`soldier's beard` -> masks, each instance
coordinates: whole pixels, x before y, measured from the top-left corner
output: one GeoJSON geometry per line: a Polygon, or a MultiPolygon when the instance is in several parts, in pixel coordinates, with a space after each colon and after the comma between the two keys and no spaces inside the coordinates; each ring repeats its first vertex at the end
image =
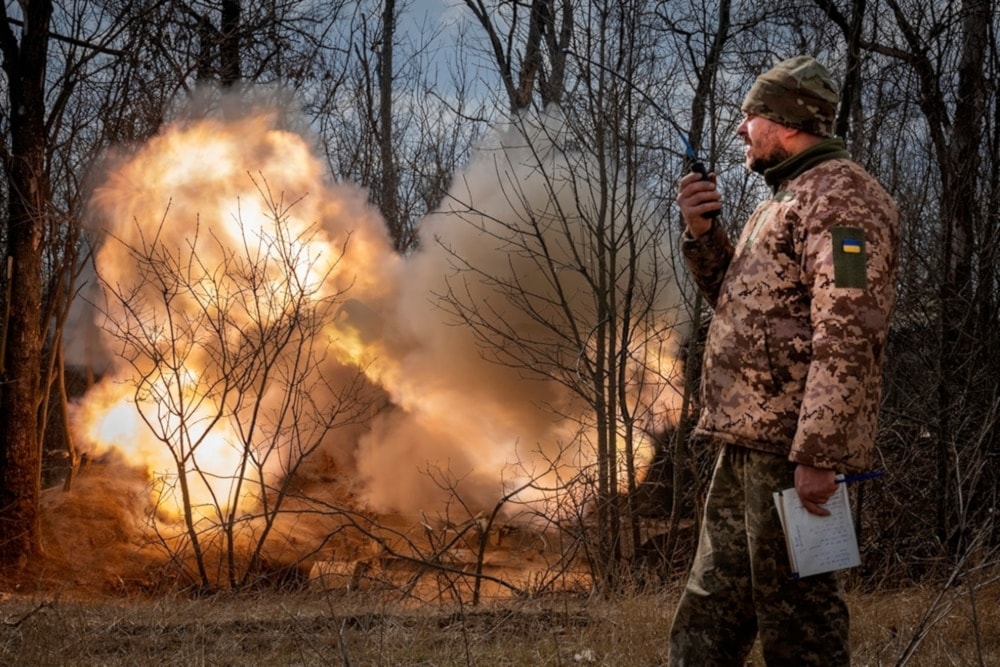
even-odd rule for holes
{"type": "Polygon", "coordinates": [[[771,147],[766,153],[748,156],[748,167],[753,171],[762,174],[767,170],[783,162],[791,156],[789,152],[780,146],[775,145],[771,147]]]}

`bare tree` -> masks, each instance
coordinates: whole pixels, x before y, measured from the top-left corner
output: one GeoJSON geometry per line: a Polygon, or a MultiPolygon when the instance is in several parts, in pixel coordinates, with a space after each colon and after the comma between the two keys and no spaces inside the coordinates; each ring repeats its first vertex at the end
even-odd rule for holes
{"type": "Polygon", "coordinates": [[[573,34],[574,7],[572,1],[532,0],[523,15],[522,3],[508,4],[509,11],[498,11],[482,0],[466,0],[466,4],[486,34],[493,58],[496,63],[512,112],[527,108],[532,104],[537,87],[541,105],[558,104],[562,97],[567,53],[573,34]]]}
{"type": "Polygon", "coordinates": [[[469,147],[477,134],[474,119],[480,112],[469,108],[469,83],[459,80],[447,91],[439,80],[441,63],[445,56],[442,35],[446,27],[427,22],[406,3],[358,3],[343,30],[349,49],[344,61],[343,77],[338,86],[327,91],[315,112],[332,173],[369,189],[371,200],[384,217],[395,248],[403,254],[414,249],[418,243],[417,221],[439,203],[457,164],[468,155],[469,147]]]}
{"type": "Polygon", "coordinates": [[[14,448],[5,471],[22,477],[28,486],[11,481],[3,486],[22,499],[9,506],[28,516],[26,505],[36,503],[50,414],[65,420],[65,384],[61,335],[88,250],[77,223],[85,196],[86,171],[95,154],[111,140],[100,131],[115,125],[93,120],[102,113],[100,96],[129,78],[130,62],[116,68],[114,59],[124,54],[115,47],[132,26],[146,18],[149,7],[139,6],[121,15],[111,2],[102,14],[80,4],[55,7],[50,3],[25,3],[22,18],[8,16],[5,7],[0,28],[10,98],[4,116],[11,143],[4,142],[4,169],[10,177],[10,217],[7,237],[10,274],[3,278],[8,288],[4,303],[5,319],[1,328],[7,376],[2,397],[4,423],[19,435],[4,439],[14,448]],[[21,30],[20,43],[13,29],[21,30]],[[28,420],[28,405],[35,414],[28,420]]]}
{"type": "Polygon", "coordinates": [[[21,39],[15,35],[5,5],[0,16],[0,46],[7,83],[10,143],[2,143],[4,170],[8,176],[8,194],[6,295],[3,321],[0,325],[0,425],[0,562],[22,565],[41,551],[38,509],[41,449],[37,429],[42,350],[42,253],[44,232],[49,211],[49,180],[46,168],[45,93],[50,21],[53,9],[51,1],[26,3],[21,39]]]}
{"type": "Polygon", "coordinates": [[[378,117],[376,133],[380,149],[381,177],[380,201],[383,215],[398,249],[405,248],[404,241],[406,237],[401,228],[401,222],[399,218],[397,166],[393,127],[393,90],[395,77],[393,67],[394,41],[396,37],[396,4],[394,0],[385,0],[381,25],[382,32],[378,66],[378,117]]]}
{"type": "Polygon", "coordinates": [[[185,532],[182,540],[168,528],[157,528],[162,543],[175,561],[194,568],[191,579],[202,587],[246,587],[261,573],[261,559],[299,468],[336,428],[353,423],[369,412],[375,392],[367,385],[361,369],[341,370],[332,384],[330,353],[321,334],[345,295],[327,290],[330,267],[322,270],[309,252],[310,231],[291,237],[285,221],[297,202],[281,203],[260,183],[260,193],[271,220],[267,226],[242,226],[242,246],[234,248],[210,232],[190,239],[184,247],[171,247],[156,230],[138,232],[139,244],[126,248],[139,278],[129,284],[103,283],[110,302],[108,324],[120,344],[142,420],[172,457],[174,470],[159,473],[161,503],[178,494],[185,532]],[[228,463],[220,469],[205,450],[221,447],[233,453],[228,463]]]}

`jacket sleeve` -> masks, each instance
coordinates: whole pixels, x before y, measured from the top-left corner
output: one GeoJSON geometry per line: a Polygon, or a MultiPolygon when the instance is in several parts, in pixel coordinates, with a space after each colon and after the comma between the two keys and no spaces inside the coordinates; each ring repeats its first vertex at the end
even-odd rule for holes
{"type": "Polygon", "coordinates": [[[712,308],[716,306],[724,277],[734,253],[734,247],[725,230],[718,222],[714,221],[710,230],[695,240],[686,230],[681,236],[681,249],[690,273],[698,288],[712,308]]]}
{"type": "Polygon", "coordinates": [[[898,240],[898,221],[892,199],[840,194],[851,189],[832,184],[818,200],[803,214],[802,227],[806,230],[803,252],[803,278],[811,294],[810,316],[812,329],[811,358],[796,432],[789,460],[811,466],[849,471],[865,470],[871,465],[881,391],[881,365],[894,298],[898,240]]]}

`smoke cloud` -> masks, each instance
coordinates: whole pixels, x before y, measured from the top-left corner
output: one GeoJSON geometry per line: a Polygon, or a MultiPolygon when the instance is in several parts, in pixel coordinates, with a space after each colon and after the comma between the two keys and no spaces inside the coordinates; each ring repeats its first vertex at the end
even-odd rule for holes
{"type": "MultiPolygon", "coordinates": [[[[456,493],[470,508],[489,508],[510,489],[538,476],[540,485],[554,483],[593,461],[595,410],[584,389],[609,315],[599,310],[598,222],[626,230],[620,195],[600,196],[594,162],[573,141],[557,109],[498,128],[456,178],[440,208],[420,222],[420,249],[404,257],[393,251],[382,220],[358,187],[333,182],[302,133],[291,130],[284,114],[269,110],[211,114],[178,120],[137,150],[114,160],[93,198],[90,217],[103,238],[94,263],[110,298],[92,298],[93,317],[103,332],[103,352],[111,361],[110,371],[74,408],[78,437],[97,453],[113,447],[135,462],[165,473],[176,465],[136,413],[163,415],[156,403],[176,394],[134,390],[168,344],[156,336],[183,329],[190,337],[181,380],[202,388],[219,386],[219,363],[250,344],[255,327],[283,321],[284,313],[267,311],[295,294],[307,297],[315,324],[307,338],[274,357],[285,378],[298,371],[310,406],[321,415],[344,411],[335,429],[316,429],[317,446],[297,473],[310,480],[330,479],[330,469],[366,507],[379,512],[441,513],[456,493]],[[152,247],[163,249],[162,259],[195,287],[171,293],[136,257],[152,247]],[[143,322],[144,349],[121,342],[137,327],[122,329],[125,321],[143,322]],[[225,302],[230,328],[212,341],[214,314],[225,302]],[[276,262],[293,271],[250,270],[276,262]],[[264,280],[251,286],[238,280],[251,274],[264,280]],[[357,415],[342,404],[356,401],[357,415]]],[[[678,342],[687,335],[681,290],[669,267],[666,242],[652,221],[633,226],[638,260],[630,266],[626,249],[613,257],[623,277],[632,269],[645,311],[635,312],[627,391],[642,426],[652,432],[671,422],[679,400],[678,342]]],[[[243,404],[224,410],[226,398],[193,415],[221,434],[208,457],[219,459],[218,478],[235,475],[226,453],[249,417],[243,404]]],[[[262,436],[279,447],[263,467],[278,480],[298,446],[288,427],[313,428],[302,410],[273,418],[262,436]]],[[[274,415],[287,402],[287,386],[250,385],[244,389],[269,394],[253,404],[274,415]]],[[[656,220],[652,210],[634,210],[631,219],[656,220]]],[[[624,293],[624,280],[603,287],[624,293]]]]}

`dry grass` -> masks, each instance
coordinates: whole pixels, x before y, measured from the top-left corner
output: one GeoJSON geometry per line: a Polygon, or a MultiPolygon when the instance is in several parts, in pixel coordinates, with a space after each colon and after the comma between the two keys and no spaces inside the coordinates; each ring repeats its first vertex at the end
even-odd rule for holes
{"type": "Polygon", "coordinates": [[[905,664],[938,667],[948,665],[1000,665],[1000,584],[995,573],[990,582],[975,590],[970,580],[948,589],[929,585],[888,593],[856,595],[852,597],[852,638],[859,665],[896,665],[907,659],[905,664]]]}
{"type": "MultiPolygon", "coordinates": [[[[81,601],[39,596],[0,596],[0,665],[388,665],[606,665],[620,667],[663,664],[665,656],[665,635],[676,599],[676,590],[609,600],[570,598],[514,602],[475,608],[416,606],[361,593],[276,593],[196,599],[180,597],[81,601]]],[[[951,589],[943,599],[933,587],[851,595],[855,665],[897,665],[913,646],[907,665],[1000,665],[1000,585],[994,582],[970,596],[968,587],[951,589]]],[[[756,654],[751,664],[764,664],[756,654]]]]}

